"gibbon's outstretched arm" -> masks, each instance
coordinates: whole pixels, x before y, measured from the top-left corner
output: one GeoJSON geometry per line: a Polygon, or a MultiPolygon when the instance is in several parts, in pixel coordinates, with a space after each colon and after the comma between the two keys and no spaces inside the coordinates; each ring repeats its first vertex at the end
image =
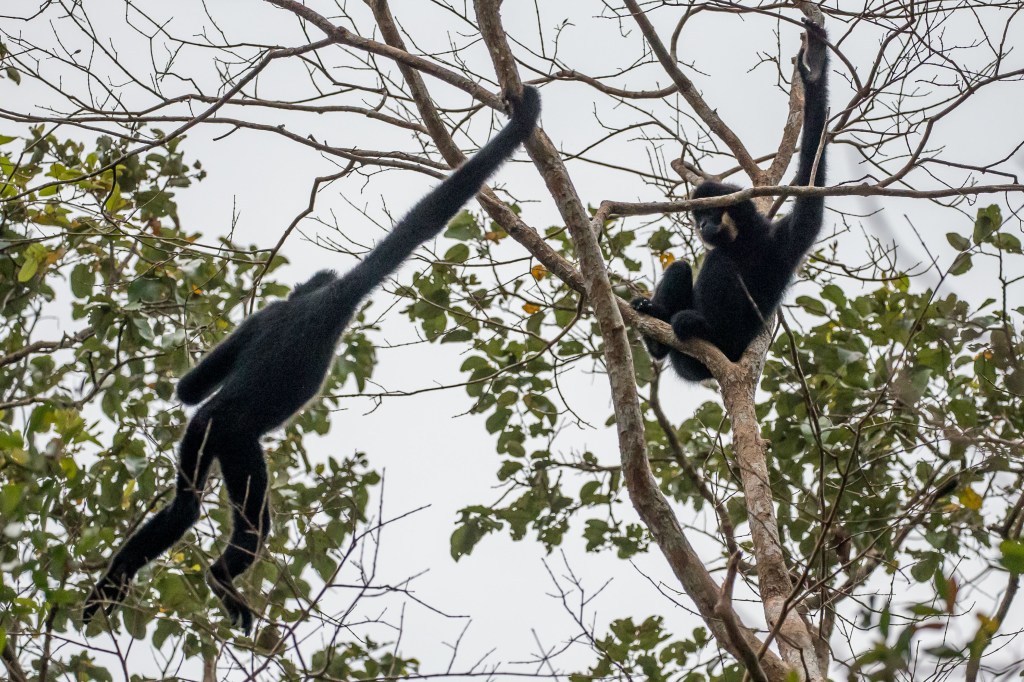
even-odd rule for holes
{"type": "MultiPolygon", "coordinates": [[[[801,139],[798,170],[792,184],[796,186],[808,186],[819,147],[822,149],[812,186],[823,187],[826,181],[826,145],[822,145],[822,138],[827,122],[828,91],[827,86],[828,52],[825,29],[805,18],[806,44],[797,57],[797,64],[805,90],[804,118],[801,139]]],[[[791,212],[780,227],[789,231],[791,256],[799,260],[810,249],[817,237],[824,215],[824,196],[812,197],[796,197],[791,212]]]]}
{"type": "Polygon", "coordinates": [[[527,87],[520,98],[510,98],[511,120],[493,139],[419,202],[353,271],[340,278],[332,271],[320,271],[294,289],[288,299],[271,303],[246,320],[178,383],[177,393],[187,405],[209,398],[191,418],[180,447],[175,498],[142,526],[113,557],[109,567],[88,596],[82,618],[87,625],[102,607],[107,614],[123,599],[134,576],[143,567],[171,547],[199,518],[201,497],[212,462],[218,460],[233,512],[232,532],[224,553],[211,565],[206,579],[233,623],[250,632],[255,615],[232,581],[253,564],[272,525],[267,500],[268,474],[259,437],[284,423],[318,393],[334,358],[336,344],[360,300],[395,270],[421,243],[436,235],[493,173],[533,131],[541,109],[537,90],[527,87]]]}
{"type": "Polygon", "coordinates": [[[511,120],[496,136],[415,205],[361,263],[348,273],[342,276],[337,285],[339,293],[347,298],[361,299],[399,267],[419,245],[435,236],[480,189],[486,181],[532,133],[540,114],[540,96],[535,88],[526,86],[519,100],[510,101],[511,120]]]}

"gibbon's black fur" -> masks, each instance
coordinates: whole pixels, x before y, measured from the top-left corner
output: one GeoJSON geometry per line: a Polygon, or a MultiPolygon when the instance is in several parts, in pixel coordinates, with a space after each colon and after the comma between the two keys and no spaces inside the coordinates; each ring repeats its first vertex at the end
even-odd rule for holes
{"type": "Polygon", "coordinates": [[[218,460],[233,510],[233,527],[227,548],[209,569],[207,580],[233,622],[249,633],[254,615],[232,581],[252,564],[271,525],[267,499],[267,471],[259,437],[284,423],[318,393],[334,357],[336,343],[361,301],[405,260],[420,244],[435,236],[530,135],[539,118],[540,100],[537,90],[526,87],[521,97],[510,101],[511,119],[504,129],[416,205],[360,264],[340,278],[332,271],[321,271],[294,289],[288,299],[272,303],[248,318],[177,383],[178,397],[189,406],[213,396],[192,416],[180,446],[175,498],[127,540],[87,599],[82,618],[87,625],[101,606],[108,612],[125,597],[130,581],[141,568],[171,547],[199,518],[201,497],[213,459],[218,460]]]}
{"type": "MultiPolygon", "coordinates": [[[[694,209],[693,220],[709,250],[694,284],[690,264],[679,260],[668,267],[652,299],[638,298],[631,302],[635,310],[670,323],[680,341],[695,337],[708,340],[735,362],[770,320],[802,259],[817,239],[823,222],[824,198],[797,196],[790,213],[773,223],[759,213],[750,199],[721,208],[694,209]]],[[[798,169],[792,185],[808,186],[826,123],[827,111],[827,52],[825,29],[805,19],[807,42],[798,56],[798,67],[805,89],[804,118],[798,169]]],[[[699,360],[645,337],[650,355],[659,360],[668,355],[676,372],[685,379],[698,382],[713,376],[699,360]]],[[[698,186],[690,198],[722,196],[738,191],[739,187],[708,181],[698,186]]],[[[825,185],[825,155],[822,149],[814,179],[814,186],[825,185]]]]}

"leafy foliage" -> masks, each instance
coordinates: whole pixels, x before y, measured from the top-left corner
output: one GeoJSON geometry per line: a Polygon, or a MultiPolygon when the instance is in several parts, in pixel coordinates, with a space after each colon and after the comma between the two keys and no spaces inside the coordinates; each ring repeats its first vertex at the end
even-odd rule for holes
{"type": "MultiPolygon", "coordinates": [[[[823,274],[785,307],[786,328],[779,331],[766,362],[757,409],[771,453],[770,467],[782,538],[804,584],[831,589],[905,566],[910,581],[925,588],[952,569],[950,557],[990,555],[1003,542],[1002,564],[1012,571],[1019,569],[1015,541],[1007,544],[1008,523],[992,523],[1014,509],[1017,457],[1014,448],[1024,432],[1021,405],[1024,346],[1020,332],[1024,306],[1013,308],[1007,295],[973,303],[949,292],[948,278],[965,276],[981,261],[1004,262],[1021,254],[1019,239],[1004,229],[999,206],[981,207],[969,236],[951,232],[946,239],[957,251],[935,289],[914,290],[906,272],[879,273],[875,288],[853,296],[835,275],[823,274]]],[[[437,264],[430,278],[416,281],[405,294],[418,300],[407,311],[430,338],[464,340],[472,350],[462,365],[468,391],[502,458],[496,477],[506,485],[498,502],[464,508],[450,543],[454,558],[473,551],[487,534],[506,530],[515,541],[532,534],[549,549],[559,546],[575,524],[591,552],[613,549],[623,558],[647,549],[650,539],[643,527],[619,519],[615,507],[623,501],[622,479],[614,463],[602,462],[592,453],[560,453],[556,438],[575,417],[557,389],[563,365],[589,361],[600,371],[600,340],[585,311],[576,314],[574,292],[522,262],[498,289],[485,289],[470,264],[495,260],[493,233],[466,212],[447,234],[468,244],[457,263],[437,264]],[[421,303],[442,291],[449,319],[428,327],[421,303]]],[[[718,400],[703,403],[674,429],[680,448],[677,452],[650,410],[645,429],[651,465],[666,495],[695,512],[710,508],[686,464],[711,483],[748,555],[745,505],[729,437],[730,425],[718,400]]],[[[664,268],[674,260],[673,251],[698,248],[660,225],[645,238],[623,223],[608,222],[602,243],[611,273],[638,272],[637,245],[643,244],[664,268]]],[[[923,627],[916,620],[934,615],[927,608],[907,607],[907,626],[897,644],[885,643],[857,664],[880,679],[907,666],[906,648],[923,627]]],[[[649,360],[638,343],[634,355],[641,386],[651,379],[649,360]]],[[[553,227],[547,239],[570,258],[569,245],[553,227]]],[[[591,673],[597,677],[612,673],[610,657],[591,673]]],[[[637,658],[627,668],[653,675],[637,658]]],[[[620,279],[624,298],[638,286],[620,279]]],[[[972,655],[967,644],[956,651],[962,659],[972,655]]]]}
{"type": "MultiPolygon", "coordinates": [[[[103,136],[91,150],[80,142],[58,139],[38,128],[25,141],[6,137],[0,145],[0,170],[5,178],[0,233],[0,295],[5,319],[0,331],[0,519],[7,541],[0,546],[0,560],[5,568],[0,590],[0,642],[10,633],[32,633],[28,647],[48,647],[54,638],[74,629],[81,600],[109,556],[145,515],[165,500],[174,479],[174,446],[187,417],[173,397],[174,380],[189,368],[194,356],[230,332],[249,301],[262,302],[289,290],[268,276],[285,261],[264,262],[265,254],[222,237],[213,247],[180,225],[174,192],[204,178],[200,163],[187,163],[177,139],[143,158],[122,158],[126,147],[103,136]]],[[[266,446],[272,481],[271,504],[277,511],[267,554],[244,579],[267,619],[291,627],[319,608],[312,588],[335,577],[365,521],[370,488],[380,480],[362,455],[330,457],[312,464],[303,443],[304,435],[328,433],[330,398],[300,415],[266,446]]],[[[111,623],[139,639],[150,637],[156,647],[172,646],[186,657],[210,658],[233,633],[224,626],[202,578],[212,552],[230,523],[229,505],[215,493],[197,530],[198,541],[181,545],[144,572],[132,598],[111,623]]],[[[328,390],[338,388],[351,377],[361,387],[375,368],[374,349],[358,326],[346,337],[341,360],[328,379],[328,390]]],[[[83,679],[111,679],[85,652],[49,661],[50,671],[83,679]]],[[[376,655],[360,648],[338,656],[337,661],[370,666],[376,655]]],[[[405,670],[409,661],[394,661],[387,669],[405,670]]]]}
{"type": "MultiPolygon", "coordinates": [[[[176,139],[143,158],[122,159],[124,146],[102,137],[93,149],[37,131],[27,139],[0,138],[0,169],[4,172],[0,283],[6,323],[0,335],[0,522],[11,542],[0,547],[0,559],[10,568],[0,585],[0,641],[10,632],[31,632],[39,645],[75,628],[75,609],[111,549],[166,495],[173,471],[173,446],[186,417],[173,398],[173,385],[199,352],[224,336],[250,306],[288,292],[271,277],[283,261],[222,237],[213,249],[179,223],[175,194],[204,177],[200,164],[187,164],[176,139]]],[[[949,278],[977,276],[978,264],[1020,258],[1020,239],[1006,230],[998,206],[981,208],[971,230],[946,236],[956,253],[935,288],[916,290],[905,272],[886,272],[856,295],[825,267],[793,299],[765,365],[757,409],[771,453],[770,472],[784,545],[801,584],[841,600],[840,586],[896,573],[915,591],[914,603],[863,606],[859,618],[881,635],[850,664],[870,679],[894,679],[912,669],[918,639],[956,614],[957,594],[969,588],[950,558],[966,554],[987,558],[1011,579],[1023,570],[1016,505],[1024,384],[1021,308],[1004,292],[980,303],[960,298],[943,285],[949,278]]],[[[622,513],[623,482],[616,463],[561,446],[566,427],[584,424],[563,391],[562,377],[570,366],[603,371],[600,338],[580,297],[534,262],[502,258],[504,231],[467,211],[449,225],[445,253],[398,292],[409,302],[403,312],[429,342],[462,345],[461,386],[495,445],[500,497],[463,508],[450,540],[454,559],[476,550],[487,535],[506,531],[514,541],[533,537],[551,551],[577,532],[589,551],[613,551],[624,559],[649,549],[649,533],[622,513]]],[[[367,519],[368,490],[380,480],[360,454],[311,462],[303,438],[328,432],[335,398],[325,397],[267,443],[276,516],[267,555],[246,578],[246,590],[272,624],[239,645],[278,659],[286,675],[299,673],[287,652],[287,632],[323,611],[315,596],[342,571],[367,519]]],[[[208,661],[233,634],[223,626],[202,579],[212,543],[230,522],[223,500],[212,500],[195,540],[153,565],[113,624],[134,637],[208,661]]],[[[746,512],[725,414],[717,399],[682,414],[672,409],[674,444],[647,403],[645,433],[652,468],[663,491],[691,519],[720,503],[748,555],[746,512]]],[[[578,680],[631,674],[653,679],[741,679],[742,670],[705,657],[706,633],[679,640],[654,615],[640,623],[621,618],[592,643],[598,658],[578,680]]],[[[635,228],[622,221],[607,221],[600,242],[620,293],[626,298],[644,288],[635,279],[645,257],[665,268],[679,256],[699,262],[700,247],[670,225],[635,228]]],[[[311,658],[315,667],[331,677],[364,679],[417,672],[417,661],[368,640],[332,643],[311,658]]],[[[351,381],[363,391],[377,363],[370,328],[361,317],[346,337],[324,395],[351,381]]],[[[998,613],[983,612],[970,640],[927,649],[936,661],[960,662],[980,659],[998,628],[998,613]]],[[[54,658],[50,670],[88,679],[110,679],[87,651],[54,658]]],[[[637,382],[647,391],[658,390],[648,358],[636,343],[637,382]]],[[[572,247],[561,227],[546,232],[547,242],[571,259],[572,247]]]]}

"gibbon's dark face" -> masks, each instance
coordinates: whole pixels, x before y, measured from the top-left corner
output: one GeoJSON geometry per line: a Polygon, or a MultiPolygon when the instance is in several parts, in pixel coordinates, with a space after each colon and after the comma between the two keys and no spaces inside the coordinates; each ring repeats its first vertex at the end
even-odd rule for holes
{"type": "Polygon", "coordinates": [[[724,208],[698,210],[694,212],[694,220],[700,237],[703,243],[710,248],[734,242],[738,235],[738,229],[733,219],[724,208]]]}
{"type": "MultiPolygon", "coordinates": [[[[736,240],[739,230],[733,217],[728,211],[728,207],[710,207],[693,210],[692,214],[699,236],[706,246],[713,248],[719,246],[730,244],[736,240]]],[[[700,199],[728,195],[740,190],[738,186],[710,181],[700,183],[691,194],[691,198],[700,199]]]]}

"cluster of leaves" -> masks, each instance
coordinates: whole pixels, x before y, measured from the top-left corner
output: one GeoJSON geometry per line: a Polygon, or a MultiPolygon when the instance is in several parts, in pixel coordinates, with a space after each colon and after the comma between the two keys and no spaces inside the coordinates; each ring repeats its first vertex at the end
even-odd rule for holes
{"type": "MultiPolygon", "coordinates": [[[[592,452],[564,459],[558,454],[557,439],[566,426],[582,421],[563,397],[559,377],[568,367],[584,363],[600,369],[603,360],[599,333],[577,294],[539,265],[521,257],[502,263],[504,233],[499,226],[466,210],[451,222],[444,236],[455,242],[438,262],[398,292],[412,301],[405,312],[422,330],[426,339],[440,343],[462,343],[468,347],[461,368],[466,392],[473,401],[469,412],[485,416],[484,427],[496,437],[496,451],[502,459],[496,475],[505,488],[497,501],[465,507],[450,541],[454,558],[469,553],[486,534],[507,528],[512,538],[521,541],[531,533],[549,550],[561,543],[570,526],[570,519],[582,510],[598,510],[585,520],[584,531],[590,549],[613,545],[622,557],[631,555],[648,545],[642,527],[617,520],[612,510],[621,492],[620,476],[601,467],[592,452]],[[498,273],[495,279],[483,279],[481,273],[498,273]],[[582,470],[584,478],[563,475],[582,470]]],[[[635,273],[642,269],[632,246],[638,234],[620,222],[606,222],[601,242],[604,255],[614,270],[635,273]]],[[[573,257],[572,243],[563,227],[550,227],[545,234],[548,244],[568,259],[573,257]]],[[[672,233],[661,229],[648,242],[668,265],[672,233]]],[[[616,285],[626,289],[631,285],[624,279],[616,285]]]]}
{"type": "Polygon", "coordinates": [[[699,627],[694,630],[691,638],[671,641],[671,633],[666,630],[662,617],[652,616],[637,624],[630,618],[616,620],[610,624],[608,635],[593,640],[593,647],[598,655],[597,660],[586,672],[569,675],[571,682],[588,682],[592,680],[641,677],[656,682],[678,681],[683,682],[740,682],[744,677],[744,671],[739,665],[726,663],[716,658],[710,663],[701,662],[700,654],[713,644],[704,628],[699,627]]]}
{"type": "MultiPolygon", "coordinates": [[[[0,290],[4,320],[0,328],[0,524],[6,540],[0,546],[0,648],[10,652],[18,632],[19,659],[82,679],[110,679],[86,651],[46,657],[52,638],[76,629],[79,605],[111,553],[151,510],[167,501],[175,474],[175,446],[187,417],[173,396],[175,378],[189,369],[195,355],[224,337],[242,316],[244,304],[287,294],[288,289],[268,276],[285,261],[264,262],[265,254],[224,237],[211,247],[180,225],[174,190],[186,188],[205,175],[199,163],[187,163],[176,138],[144,156],[126,156],[125,144],[102,136],[91,149],[76,140],[61,140],[35,127],[27,138],[0,137],[0,290]]],[[[319,607],[312,587],[336,576],[356,529],[365,521],[370,488],[380,480],[360,454],[311,463],[302,442],[306,434],[325,434],[329,426],[330,399],[305,411],[267,445],[276,521],[266,556],[247,576],[245,590],[267,617],[284,624],[298,623],[319,607]]],[[[203,581],[204,570],[230,525],[230,506],[213,492],[197,530],[202,542],[183,543],[140,575],[139,587],[113,620],[137,639],[150,635],[156,647],[169,646],[185,657],[211,657],[235,633],[222,626],[218,609],[203,581]]],[[[363,329],[348,335],[342,359],[328,379],[328,391],[351,379],[362,386],[374,369],[375,355],[363,329]]]]}
{"type": "Polygon", "coordinates": [[[311,658],[312,668],[327,679],[348,680],[364,680],[397,679],[418,673],[419,663],[416,659],[408,659],[395,655],[392,647],[385,647],[378,644],[371,639],[366,639],[363,643],[342,645],[316,654],[311,658]]]}
{"type": "MultiPolygon", "coordinates": [[[[823,513],[838,504],[832,516],[842,520],[858,551],[880,552],[887,560],[896,561],[897,545],[910,527],[917,527],[932,549],[914,554],[925,566],[913,576],[927,581],[945,556],[959,554],[964,535],[986,547],[994,543],[981,512],[983,500],[972,484],[990,485],[997,473],[1011,471],[1012,451],[997,444],[1019,440],[1024,429],[1019,395],[1011,387],[1024,352],[1019,330],[1024,308],[1009,309],[1003,300],[988,299],[974,309],[951,293],[940,297],[930,290],[911,293],[907,278],[900,278],[871,293],[848,299],[834,283],[822,287],[821,299],[796,300],[808,314],[823,321],[805,332],[779,336],[765,371],[762,387],[774,397],[770,404],[762,404],[766,437],[770,439],[779,484],[780,522],[802,557],[811,555],[823,513]],[[961,504],[943,503],[955,492],[961,504]]],[[[991,243],[995,229],[975,234],[976,244],[991,243]]],[[[994,206],[979,212],[979,225],[999,213],[994,206]]]]}

